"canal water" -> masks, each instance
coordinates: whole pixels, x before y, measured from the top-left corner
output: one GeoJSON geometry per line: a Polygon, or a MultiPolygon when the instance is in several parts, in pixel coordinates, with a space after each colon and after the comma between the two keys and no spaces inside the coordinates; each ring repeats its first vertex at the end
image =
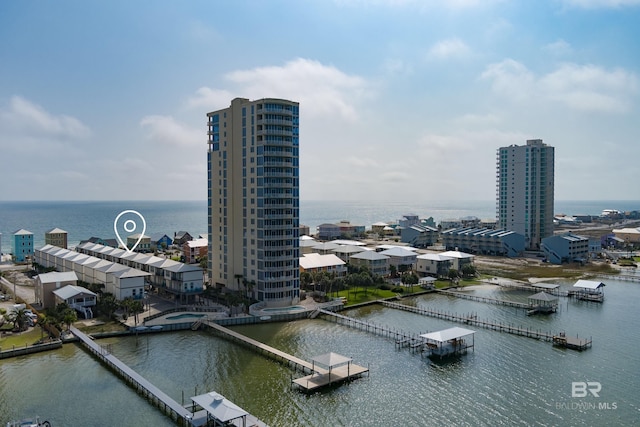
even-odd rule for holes
{"type": "MultiPolygon", "coordinates": [[[[381,425],[427,426],[527,425],[627,426],[640,424],[640,369],[637,362],[640,349],[639,284],[606,280],[606,298],[603,305],[560,298],[560,312],[547,316],[527,316],[523,310],[437,295],[426,295],[403,301],[408,304],[460,313],[475,313],[479,318],[548,331],[593,338],[593,348],[581,352],[553,347],[550,343],[459,324],[374,305],[349,311],[344,314],[410,332],[424,332],[459,326],[475,329],[475,350],[459,358],[438,364],[406,348],[398,349],[393,340],[321,319],[234,327],[239,332],[304,359],[330,351],[352,357],[355,363],[370,367],[370,376],[308,396],[290,387],[291,377],[302,374],[207,331],[170,333],[101,340],[119,358],[179,402],[214,389],[272,426],[358,426],[381,425]]],[[[0,361],[0,422],[28,415],[40,415],[58,426],[172,426],[172,422],[76,345],[67,345],[53,352],[0,361]]],[[[528,292],[480,286],[473,294],[525,302],[528,292]]]]}

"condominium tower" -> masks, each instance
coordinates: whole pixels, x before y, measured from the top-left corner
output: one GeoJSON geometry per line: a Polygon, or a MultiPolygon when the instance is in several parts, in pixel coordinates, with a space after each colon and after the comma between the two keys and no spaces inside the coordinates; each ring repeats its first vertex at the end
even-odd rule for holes
{"type": "Polygon", "coordinates": [[[525,238],[525,247],[530,250],[540,250],[541,239],[553,235],[554,195],[554,148],[545,144],[539,139],[525,141],[527,145],[521,146],[512,145],[508,147],[499,148],[497,152],[497,218],[500,227],[523,234],[525,238]]]}
{"type": "Polygon", "coordinates": [[[293,305],[299,301],[299,103],[291,101],[271,98],[252,101],[240,97],[232,100],[229,108],[208,113],[208,266],[210,273],[210,284],[241,292],[273,307],[293,305]]]}

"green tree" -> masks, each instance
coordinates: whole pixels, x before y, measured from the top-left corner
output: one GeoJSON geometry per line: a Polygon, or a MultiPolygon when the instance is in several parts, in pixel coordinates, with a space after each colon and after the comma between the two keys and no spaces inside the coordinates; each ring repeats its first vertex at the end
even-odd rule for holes
{"type": "Polygon", "coordinates": [[[308,286],[312,284],[313,278],[311,274],[311,273],[305,271],[300,274],[300,281],[303,288],[303,289],[307,289],[308,286]]]}
{"type": "Polygon", "coordinates": [[[116,310],[119,308],[119,304],[114,295],[110,293],[104,293],[99,297],[97,305],[98,310],[104,315],[111,319],[116,310]]]}
{"type": "Polygon", "coordinates": [[[397,276],[397,268],[396,266],[392,264],[389,268],[390,274],[391,277],[394,278],[397,276]]]}
{"type": "Polygon", "coordinates": [[[476,274],[476,269],[473,265],[469,264],[467,264],[463,266],[461,270],[463,275],[463,277],[474,277],[476,274]]]}
{"type": "Polygon", "coordinates": [[[22,309],[12,310],[8,316],[9,321],[13,324],[14,329],[17,329],[21,331],[26,329],[28,324],[29,320],[26,309],[22,309]]]}
{"type": "Polygon", "coordinates": [[[135,324],[137,327],[138,319],[138,314],[144,312],[144,306],[142,301],[138,300],[128,297],[123,300],[119,305],[125,310],[125,314],[128,318],[128,316],[133,315],[135,324]]]}
{"type": "Polygon", "coordinates": [[[402,277],[402,283],[406,285],[410,285],[411,287],[411,292],[413,292],[413,286],[417,284],[419,281],[419,279],[417,275],[413,273],[404,273],[402,277]]]}
{"type": "Polygon", "coordinates": [[[69,330],[72,323],[76,322],[78,319],[77,314],[75,310],[71,308],[67,308],[63,313],[62,316],[62,320],[67,326],[67,330],[69,330]]]}

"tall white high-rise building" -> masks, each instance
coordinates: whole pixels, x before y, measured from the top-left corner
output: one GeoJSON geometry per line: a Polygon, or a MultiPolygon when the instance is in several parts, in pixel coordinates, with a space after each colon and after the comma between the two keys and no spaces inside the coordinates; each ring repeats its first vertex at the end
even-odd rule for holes
{"type": "Polygon", "coordinates": [[[526,140],[526,146],[512,146],[499,148],[497,152],[497,219],[500,227],[525,235],[525,248],[532,250],[540,250],[541,239],[553,235],[554,197],[554,148],[543,143],[542,139],[526,140]]]}
{"type": "Polygon", "coordinates": [[[210,273],[210,284],[241,292],[274,307],[291,305],[299,302],[299,104],[292,101],[268,98],[253,101],[236,97],[228,108],[208,113],[208,266],[210,273]]]}

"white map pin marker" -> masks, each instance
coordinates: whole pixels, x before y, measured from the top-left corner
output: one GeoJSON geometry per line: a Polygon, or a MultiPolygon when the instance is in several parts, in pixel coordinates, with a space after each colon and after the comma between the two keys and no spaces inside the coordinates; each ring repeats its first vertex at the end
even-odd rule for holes
{"type": "MultiPolygon", "coordinates": [[[[117,240],[120,244],[127,252],[132,253],[141,241],[143,237],[146,230],[146,222],[143,216],[138,212],[134,210],[125,210],[118,214],[114,221],[114,229],[116,236],[117,240]],[[136,242],[132,248],[128,248],[125,242],[120,235],[118,229],[118,221],[124,214],[131,214],[135,215],[139,217],[142,223],[142,231],[138,232],[139,236],[136,242]]],[[[124,230],[128,233],[132,233],[138,229],[138,225],[136,223],[133,219],[127,219],[123,225],[124,230]]]]}

